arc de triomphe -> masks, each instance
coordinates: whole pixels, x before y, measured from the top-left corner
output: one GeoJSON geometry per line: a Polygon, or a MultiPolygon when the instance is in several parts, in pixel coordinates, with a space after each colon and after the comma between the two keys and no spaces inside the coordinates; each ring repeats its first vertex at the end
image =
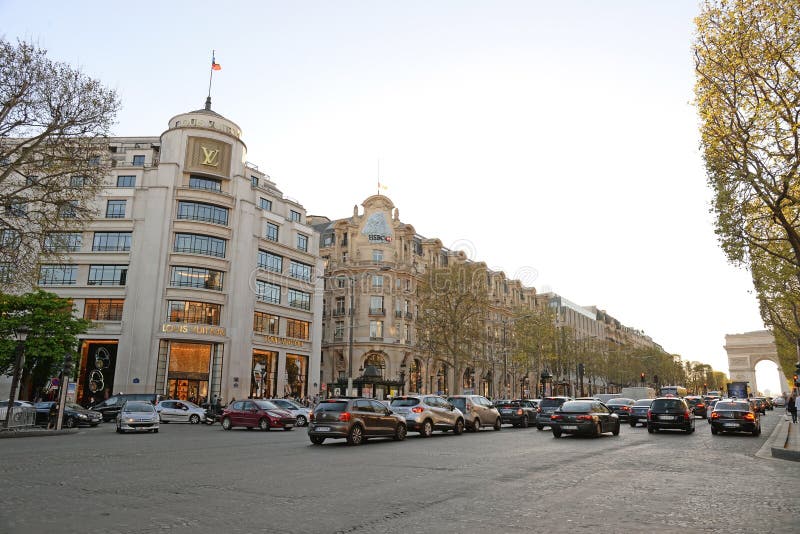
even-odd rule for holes
{"type": "Polygon", "coordinates": [[[770,331],[764,330],[735,334],[725,335],[725,348],[728,356],[729,366],[729,373],[731,381],[749,381],[751,391],[755,394],[757,390],[755,367],[758,362],[765,360],[773,361],[777,364],[781,391],[771,393],[775,395],[779,395],[784,392],[789,392],[790,388],[780,364],[773,335],[770,331]]]}

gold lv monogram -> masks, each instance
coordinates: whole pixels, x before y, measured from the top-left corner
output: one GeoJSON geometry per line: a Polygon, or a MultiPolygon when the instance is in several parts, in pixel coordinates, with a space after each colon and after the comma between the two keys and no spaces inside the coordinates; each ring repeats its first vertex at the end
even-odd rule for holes
{"type": "Polygon", "coordinates": [[[201,165],[217,166],[218,164],[219,149],[209,149],[203,146],[200,147],[203,152],[204,158],[201,165]]]}

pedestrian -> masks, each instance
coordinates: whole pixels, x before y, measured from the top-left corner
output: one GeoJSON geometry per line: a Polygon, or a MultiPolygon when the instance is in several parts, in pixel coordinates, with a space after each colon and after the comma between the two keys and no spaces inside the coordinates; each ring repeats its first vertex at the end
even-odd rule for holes
{"type": "Polygon", "coordinates": [[[792,418],[792,423],[797,423],[798,406],[800,406],[800,401],[794,392],[793,392],[787,404],[787,409],[790,413],[792,418]]]}
{"type": "Polygon", "coordinates": [[[53,402],[48,412],[48,424],[47,428],[48,430],[52,429],[56,429],[57,425],[58,411],[59,411],[57,402],[53,402]]]}
{"type": "Polygon", "coordinates": [[[797,423],[797,418],[798,410],[800,410],[800,396],[796,396],[794,406],[794,411],[792,412],[793,420],[794,423],[797,423]]]}

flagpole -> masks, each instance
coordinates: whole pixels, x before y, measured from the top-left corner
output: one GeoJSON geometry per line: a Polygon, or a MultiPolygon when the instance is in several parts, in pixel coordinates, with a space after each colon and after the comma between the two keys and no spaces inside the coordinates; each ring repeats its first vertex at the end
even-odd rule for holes
{"type": "Polygon", "coordinates": [[[378,183],[377,194],[380,195],[380,186],[381,188],[380,181],[380,158],[378,158],[377,163],[377,175],[378,183]]]}
{"type": "Polygon", "coordinates": [[[210,74],[208,90],[208,94],[205,106],[206,111],[211,109],[211,88],[213,76],[214,71],[213,66],[215,62],[215,52],[216,51],[212,50],[212,60],[210,70],[210,74]]]}

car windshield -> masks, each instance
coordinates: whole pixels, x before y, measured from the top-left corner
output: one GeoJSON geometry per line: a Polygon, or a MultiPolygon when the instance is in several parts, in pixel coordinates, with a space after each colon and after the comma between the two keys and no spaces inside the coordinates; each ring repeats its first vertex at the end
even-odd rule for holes
{"type": "Polygon", "coordinates": [[[255,403],[258,407],[264,410],[273,410],[280,409],[278,406],[273,403],[269,401],[261,400],[256,400],[255,403]]]}
{"type": "Polygon", "coordinates": [[[624,398],[617,398],[609,400],[606,404],[607,406],[618,405],[629,405],[634,402],[632,399],[624,398]]]}
{"type": "Polygon", "coordinates": [[[391,401],[391,407],[407,407],[414,406],[419,404],[419,400],[415,398],[396,398],[391,401]]]}
{"type": "Polygon", "coordinates": [[[575,413],[582,412],[591,412],[592,401],[568,401],[563,404],[560,408],[561,412],[575,413]]]}
{"type": "Polygon", "coordinates": [[[154,412],[154,406],[148,402],[140,401],[134,402],[127,402],[124,408],[124,411],[129,412],[143,413],[150,412],[154,412]]]}
{"type": "Polygon", "coordinates": [[[634,406],[649,406],[653,403],[652,399],[643,399],[641,400],[637,400],[634,404],[634,406]]]}
{"type": "Polygon", "coordinates": [[[545,398],[540,402],[540,407],[547,408],[557,407],[563,405],[566,399],[556,398],[545,398]]]}
{"type": "Polygon", "coordinates": [[[323,401],[316,407],[315,411],[344,412],[347,406],[347,401],[323,401]]]}

